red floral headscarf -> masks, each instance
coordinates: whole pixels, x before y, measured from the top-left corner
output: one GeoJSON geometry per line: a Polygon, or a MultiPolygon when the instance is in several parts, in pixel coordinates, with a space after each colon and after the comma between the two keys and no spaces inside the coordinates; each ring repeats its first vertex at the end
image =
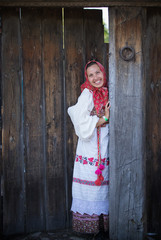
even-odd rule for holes
{"type": "Polygon", "coordinates": [[[85,67],[85,75],[86,81],[81,86],[81,91],[82,91],[86,88],[93,92],[93,95],[94,105],[98,116],[100,110],[101,110],[103,106],[105,106],[108,100],[108,95],[107,82],[105,70],[101,63],[98,62],[94,60],[92,60],[87,63],[85,67]],[[91,63],[96,63],[99,67],[101,71],[103,74],[104,79],[104,83],[102,87],[101,88],[97,88],[91,85],[88,79],[87,72],[87,66],[91,63]]]}

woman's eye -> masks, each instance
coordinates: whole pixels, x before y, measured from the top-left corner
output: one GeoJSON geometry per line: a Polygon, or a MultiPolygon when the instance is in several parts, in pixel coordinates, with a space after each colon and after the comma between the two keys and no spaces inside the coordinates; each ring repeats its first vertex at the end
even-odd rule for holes
{"type": "Polygon", "coordinates": [[[98,74],[101,72],[99,71],[95,72],[98,74]]]}

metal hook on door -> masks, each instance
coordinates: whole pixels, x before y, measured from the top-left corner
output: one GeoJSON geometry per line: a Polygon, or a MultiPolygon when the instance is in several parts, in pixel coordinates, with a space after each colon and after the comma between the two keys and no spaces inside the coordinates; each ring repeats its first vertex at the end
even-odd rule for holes
{"type": "Polygon", "coordinates": [[[130,61],[134,58],[135,54],[135,52],[134,48],[129,46],[126,46],[120,49],[120,57],[125,61],[130,61]]]}

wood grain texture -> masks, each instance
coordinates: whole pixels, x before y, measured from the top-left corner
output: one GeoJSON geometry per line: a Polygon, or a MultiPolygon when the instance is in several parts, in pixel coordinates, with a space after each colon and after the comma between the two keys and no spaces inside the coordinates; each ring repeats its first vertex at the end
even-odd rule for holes
{"type": "Polygon", "coordinates": [[[2,84],[3,110],[3,136],[2,140],[3,144],[2,154],[3,160],[3,182],[4,180],[3,212],[5,213],[3,217],[3,234],[7,234],[24,233],[24,181],[23,174],[24,170],[23,161],[23,139],[22,116],[22,106],[21,102],[22,94],[21,80],[20,47],[20,33],[19,12],[14,9],[7,10],[3,11],[3,15],[2,22],[3,20],[2,51],[2,67],[3,71],[2,76],[2,84]]]}
{"type": "Polygon", "coordinates": [[[52,6],[59,7],[101,7],[120,6],[130,6],[134,7],[139,6],[161,6],[161,2],[158,0],[142,0],[144,1],[136,0],[112,0],[98,0],[100,1],[94,0],[86,0],[88,1],[83,0],[77,1],[79,0],[47,0],[49,1],[41,0],[33,0],[35,1],[29,0],[21,0],[23,1],[17,0],[1,0],[0,2],[0,6],[15,6],[24,7],[22,6],[29,7],[34,6],[36,7],[41,6],[54,7],[52,6]]]}
{"type": "Polygon", "coordinates": [[[106,60],[107,51],[106,46],[104,43],[104,29],[102,15],[102,10],[84,10],[84,29],[85,49],[85,59],[88,61],[92,59],[96,59],[100,62],[105,66],[106,66],[107,58],[106,60]]]}
{"type": "Polygon", "coordinates": [[[4,181],[4,234],[9,235],[13,233],[17,233],[41,231],[50,231],[71,226],[70,217],[72,172],[77,141],[73,126],[67,114],[67,107],[75,104],[80,93],[80,86],[84,81],[84,67],[87,60],[84,52],[91,54],[96,45],[97,49],[95,56],[101,58],[104,50],[103,41],[103,33],[102,18],[100,13],[95,13],[96,21],[93,25],[90,17],[92,17],[91,12],[83,14],[83,9],[65,9],[65,14],[63,19],[61,15],[63,13],[61,8],[24,8],[20,9],[3,9],[2,58],[3,108],[5,107],[3,118],[3,127],[4,131],[3,135],[4,181]],[[89,33],[94,25],[99,32],[93,39],[94,47],[90,38],[90,44],[87,44],[89,33]],[[102,40],[97,44],[96,43],[100,35],[102,40]],[[87,15],[89,23],[85,19],[87,15]]]}
{"type": "Polygon", "coordinates": [[[46,159],[47,197],[47,231],[52,230],[60,228],[64,228],[66,225],[66,203],[65,174],[64,151],[63,126],[64,120],[63,99],[63,70],[62,35],[62,9],[60,8],[58,9],[48,9],[44,10],[43,15],[44,15],[43,20],[42,26],[43,32],[43,47],[44,57],[43,62],[44,74],[45,96],[45,119],[46,137],[46,150],[47,154],[46,159]]]}
{"type": "Polygon", "coordinates": [[[161,206],[160,204],[161,200],[161,191],[160,193],[161,180],[160,176],[161,170],[161,110],[161,67],[160,63],[161,53],[161,45],[160,41],[161,37],[161,8],[148,8],[146,14],[147,21],[145,27],[144,50],[144,58],[146,69],[146,99],[146,144],[147,152],[146,159],[147,157],[146,166],[147,172],[146,176],[146,180],[147,214],[147,232],[154,232],[159,234],[158,239],[161,239],[161,216],[160,218],[161,206]]]}
{"type": "Polygon", "coordinates": [[[145,97],[144,90],[144,81],[142,67],[142,35],[143,13],[141,8],[110,8],[110,57],[109,61],[110,97],[111,106],[110,117],[110,204],[110,225],[110,240],[116,239],[120,240],[125,239],[135,239],[139,240],[143,239],[143,225],[145,221],[143,217],[144,211],[145,197],[144,190],[145,188],[143,178],[144,180],[145,175],[143,167],[144,165],[144,155],[145,151],[144,146],[145,97]],[[127,62],[122,59],[119,54],[119,50],[127,44],[135,49],[135,58],[131,61],[127,62]]]}
{"type": "Polygon", "coordinates": [[[45,222],[44,203],[45,205],[44,198],[45,191],[44,186],[44,165],[44,160],[43,115],[43,110],[44,106],[43,101],[43,85],[42,60],[41,17],[41,9],[22,9],[22,37],[23,59],[24,85],[24,120],[25,142],[24,140],[25,148],[25,164],[26,178],[25,176],[26,184],[26,231],[31,232],[44,230],[45,222]]]}
{"type": "MultiPolygon", "coordinates": [[[[84,78],[84,42],[83,35],[84,37],[83,30],[83,9],[74,9],[65,9],[64,16],[64,42],[65,50],[64,48],[65,62],[65,81],[66,103],[66,110],[70,106],[75,104],[80,93],[80,86],[83,82],[84,78]]],[[[68,190],[69,208],[71,205],[71,200],[72,194],[71,190],[72,178],[73,167],[76,150],[77,138],[75,134],[73,126],[69,117],[69,115],[66,115],[66,127],[67,125],[66,134],[67,147],[66,152],[67,164],[68,186],[68,190]]]]}

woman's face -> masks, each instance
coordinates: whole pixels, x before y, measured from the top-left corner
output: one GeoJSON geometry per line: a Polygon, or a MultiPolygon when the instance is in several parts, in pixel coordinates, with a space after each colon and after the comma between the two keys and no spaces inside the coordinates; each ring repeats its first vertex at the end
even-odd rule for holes
{"type": "Polygon", "coordinates": [[[103,86],[104,83],[104,79],[103,74],[98,65],[96,64],[93,65],[87,68],[87,73],[88,79],[90,83],[93,87],[99,88],[103,86]]]}

